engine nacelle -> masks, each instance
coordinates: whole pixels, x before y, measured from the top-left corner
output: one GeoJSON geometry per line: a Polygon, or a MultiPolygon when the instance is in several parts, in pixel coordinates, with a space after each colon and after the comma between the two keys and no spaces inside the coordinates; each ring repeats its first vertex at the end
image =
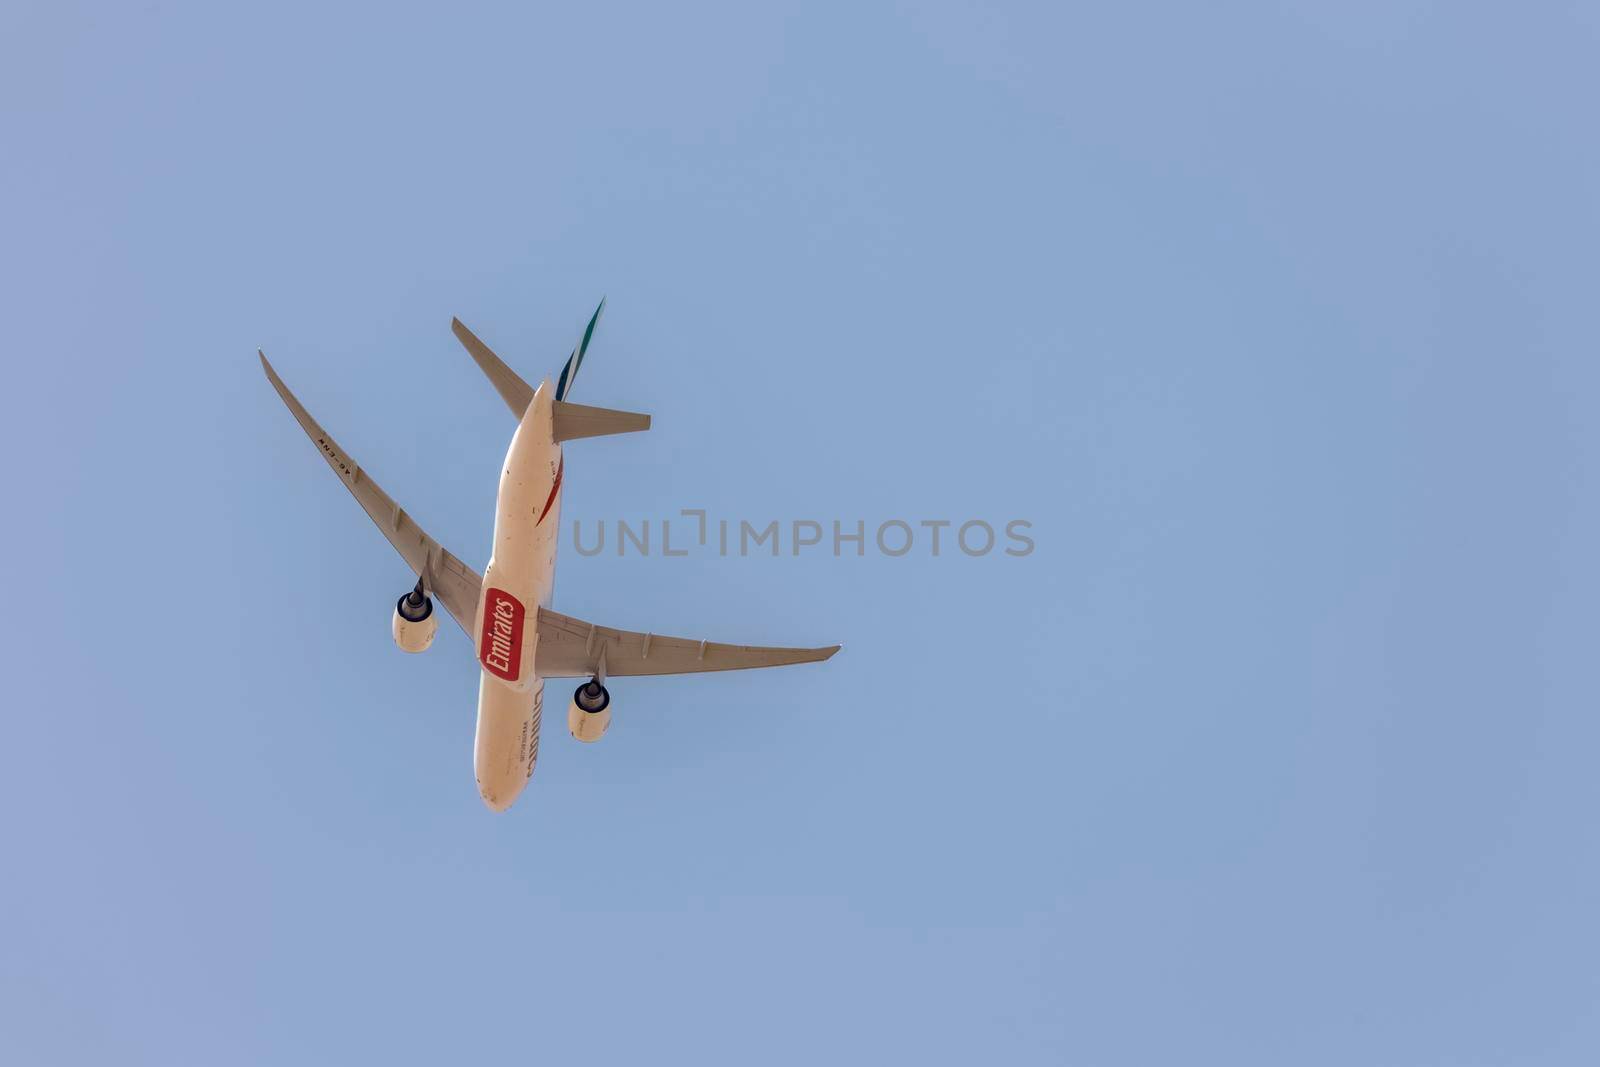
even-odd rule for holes
{"type": "Polygon", "coordinates": [[[432,598],[412,592],[401,596],[397,602],[392,619],[392,632],[395,643],[404,651],[410,653],[421,653],[431,646],[437,630],[437,617],[434,612],[432,598]]]}
{"type": "Polygon", "coordinates": [[[587,743],[598,741],[605,733],[611,721],[610,699],[608,690],[596,681],[592,680],[578,687],[569,706],[568,719],[569,731],[575,739],[587,743]]]}

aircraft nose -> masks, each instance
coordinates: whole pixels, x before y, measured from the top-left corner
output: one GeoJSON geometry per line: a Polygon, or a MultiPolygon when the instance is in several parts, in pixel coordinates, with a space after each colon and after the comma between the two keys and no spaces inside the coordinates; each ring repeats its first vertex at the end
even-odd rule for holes
{"type": "Polygon", "coordinates": [[[486,806],[492,811],[499,813],[507,811],[513,804],[516,798],[516,794],[499,794],[495,790],[480,785],[480,796],[486,806]]]}

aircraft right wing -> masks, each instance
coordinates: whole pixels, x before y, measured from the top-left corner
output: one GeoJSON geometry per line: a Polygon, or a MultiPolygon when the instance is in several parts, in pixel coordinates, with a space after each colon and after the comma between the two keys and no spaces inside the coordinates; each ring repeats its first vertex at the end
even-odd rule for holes
{"type": "Polygon", "coordinates": [[[430,537],[388,494],[384,492],[309,414],[276,373],[264,355],[258,352],[267,377],[334,472],[415,573],[425,577],[426,591],[435,596],[471,639],[482,583],[482,577],[430,537]]]}
{"type": "Polygon", "coordinates": [[[582,677],[596,674],[603,654],[605,676],[646,676],[761,668],[827,660],[842,647],[794,648],[731,645],[601,627],[542,607],[538,611],[538,640],[534,668],[541,677],[582,677]]]}

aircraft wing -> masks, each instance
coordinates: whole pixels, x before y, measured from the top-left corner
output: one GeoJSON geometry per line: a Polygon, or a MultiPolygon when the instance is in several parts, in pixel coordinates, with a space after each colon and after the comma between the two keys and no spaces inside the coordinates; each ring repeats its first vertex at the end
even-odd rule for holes
{"type": "Polygon", "coordinates": [[[732,645],[602,627],[540,607],[538,614],[538,641],[534,668],[541,677],[586,677],[596,674],[603,651],[605,676],[664,675],[771,667],[827,660],[842,647],[790,648],[732,645]]]}
{"type": "Polygon", "coordinates": [[[388,494],[384,492],[306,411],[262,354],[258,353],[269,380],[335,473],[415,573],[425,577],[426,590],[438,599],[471,639],[483,579],[476,572],[432,539],[388,494]]]}

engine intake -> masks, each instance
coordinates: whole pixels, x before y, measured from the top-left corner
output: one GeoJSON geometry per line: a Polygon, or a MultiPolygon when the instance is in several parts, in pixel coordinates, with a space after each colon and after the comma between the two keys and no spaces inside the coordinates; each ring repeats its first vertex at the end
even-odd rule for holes
{"type": "Polygon", "coordinates": [[[395,643],[404,651],[410,653],[421,653],[431,646],[437,631],[437,618],[433,610],[433,600],[423,592],[423,582],[419,580],[416,587],[410,592],[401,596],[397,601],[392,620],[392,632],[395,643]]]}
{"type": "Polygon", "coordinates": [[[569,731],[573,737],[581,742],[592,743],[599,740],[605,734],[611,720],[609,691],[597,681],[593,679],[577,687],[569,707],[568,718],[569,731]]]}

